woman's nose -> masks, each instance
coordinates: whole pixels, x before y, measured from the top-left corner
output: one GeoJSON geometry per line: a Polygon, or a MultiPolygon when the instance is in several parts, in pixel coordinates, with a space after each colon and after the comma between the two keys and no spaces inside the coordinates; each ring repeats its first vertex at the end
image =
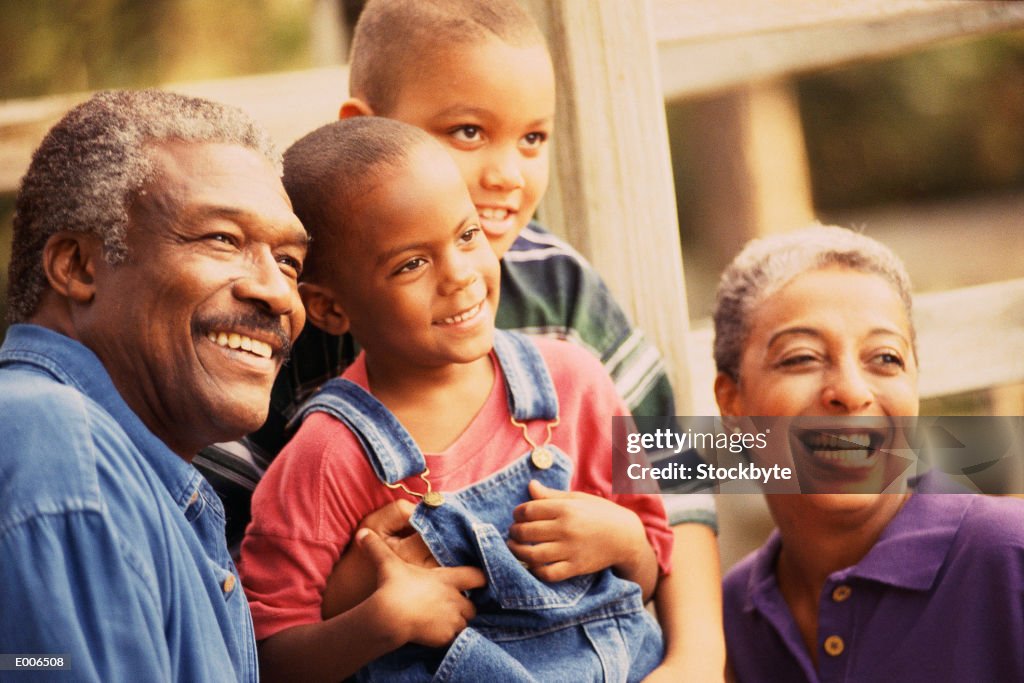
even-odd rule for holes
{"type": "Polygon", "coordinates": [[[874,394],[871,386],[860,365],[852,362],[845,362],[837,367],[828,375],[826,384],[822,391],[822,401],[825,408],[831,412],[841,412],[845,414],[855,414],[864,412],[874,404],[874,394]]]}

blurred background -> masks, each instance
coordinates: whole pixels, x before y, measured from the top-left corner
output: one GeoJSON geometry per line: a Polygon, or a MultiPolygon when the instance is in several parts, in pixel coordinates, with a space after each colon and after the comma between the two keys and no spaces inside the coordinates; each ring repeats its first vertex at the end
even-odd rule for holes
{"type": "MultiPolygon", "coordinates": [[[[690,316],[696,328],[705,323],[719,272],[750,236],[798,227],[814,218],[858,228],[890,245],[907,263],[918,292],[930,292],[1024,277],[1024,31],[948,40],[908,52],[716,88],[666,102],[690,316]]],[[[348,89],[343,71],[352,26],[363,2],[357,0],[76,0],[0,1],[0,177],[0,278],[0,291],[5,291],[14,193],[28,153],[61,113],[94,89],[167,86],[227,101],[266,101],[269,88],[275,95],[273,117],[303,121],[282,133],[268,123],[282,147],[315,126],[333,119],[348,89]]],[[[1011,385],[926,400],[924,414],[1024,414],[1024,387],[1011,385]]],[[[5,328],[5,303],[0,296],[0,336],[5,328]]]]}

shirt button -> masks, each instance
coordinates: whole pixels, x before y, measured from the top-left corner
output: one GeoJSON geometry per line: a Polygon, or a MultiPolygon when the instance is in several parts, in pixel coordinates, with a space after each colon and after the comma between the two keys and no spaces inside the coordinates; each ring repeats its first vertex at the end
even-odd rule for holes
{"type": "Polygon", "coordinates": [[[823,646],[826,653],[832,657],[839,656],[844,651],[845,647],[843,639],[837,635],[831,635],[825,639],[823,646]]]}
{"type": "Polygon", "coordinates": [[[231,592],[235,586],[236,580],[234,574],[229,574],[222,584],[224,594],[231,592]]]}
{"type": "Polygon", "coordinates": [[[197,488],[196,492],[195,490],[189,500],[188,505],[189,506],[193,505],[198,499],[199,497],[199,492],[197,488]]]}
{"type": "Polygon", "coordinates": [[[832,599],[836,602],[842,602],[848,599],[852,593],[852,588],[847,585],[840,585],[835,588],[832,593],[832,599]]]}

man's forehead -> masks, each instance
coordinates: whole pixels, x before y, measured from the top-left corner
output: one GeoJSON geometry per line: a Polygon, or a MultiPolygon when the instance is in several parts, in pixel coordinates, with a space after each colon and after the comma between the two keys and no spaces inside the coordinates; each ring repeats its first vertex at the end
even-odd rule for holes
{"type": "Polygon", "coordinates": [[[258,151],[236,144],[201,142],[163,141],[149,145],[148,152],[156,167],[145,191],[163,195],[175,205],[178,211],[195,214],[199,216],[215,214],[298,224],[276,168],[258,151]]]}

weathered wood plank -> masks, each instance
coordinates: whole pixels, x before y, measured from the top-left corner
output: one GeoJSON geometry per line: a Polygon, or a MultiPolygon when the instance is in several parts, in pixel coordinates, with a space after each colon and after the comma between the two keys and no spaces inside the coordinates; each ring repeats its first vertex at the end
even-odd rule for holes
{"type": "MultiPolygon", "coordinates": [[[[1024,382],[1024,278],[952,290],[918,295],[914,302],[920,366],[919,389],[922,398],[931,398],[1003,385],[1024,382]]],[[[693,384],[692,414],[718,415],[712,389],[715,373],[712,357],[713,331],[706,325],[687,334],[687,351],[693,384]]]]}
{"type": "Polygon", "coordinates": [[[845,0],[837,3],[818,0],[788,0],[784,2],[765,2],[761,0],[720,0],[712,4],[701,0],[652,0],[662,82],[666,99],[724,89],[748,82],[767,79],[868,58],[877,58],[950,39],[1024,28],[1024,3],[968,0],[845,0]]]}
{"type": "Polygon", "coordinates": [[[556,68],[558,107],[551,186],[541,208],[544,221],[560,231],[591,260],[621,304],[664,355],[681,410],[687,410],[689,381],[684,350],[676,343],[689,328],[663,96],[658,82],[653,34],[647,2],[586,2],[578,0],[533,0],[528,3],[548,37],[556,68]]]}

